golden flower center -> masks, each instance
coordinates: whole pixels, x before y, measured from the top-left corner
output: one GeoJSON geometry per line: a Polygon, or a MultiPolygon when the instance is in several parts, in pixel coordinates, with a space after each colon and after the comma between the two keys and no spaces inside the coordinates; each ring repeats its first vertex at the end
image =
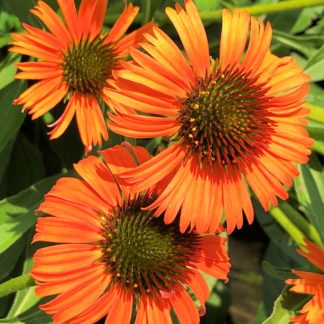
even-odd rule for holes
{"type": "Polygon", "coordinates": [[[247,156],[257,154],[260,149],[269,142],[269,131],[274,123],[269,118],[271,114],[266,110],[268,99],[265,95],[265,89],[246,73],[235,69],[229,69],[222,71],[217,63],[212,73],[203,79],[198,79],[187,97],[181,101],[182,109],[179,116],[180,128],[179,134],[190,149],[192,153],[199,154],[201,160],[206,160],[211,164],[217,161],[225,165],[231,163],[242,163],[247,156]]]}
{"type": "Polygon", "coordinates": [[[167,225],[163,222],[163,217],[154,217],[153,212],[149,211],[144,211],[141,209],[151,203],[153,199],[146,196],[139,195],[131,201],[125,202],[123,206],[115,210],[113,217],[107,219],[107,225],[105,229],[105,234],[106,240],[102,245],[104,253],[104,261],[107,265],[108,271],[113,274],[114,282],[124,287],[131,288],[141,294],[151,294],[161,291],[170,291],[175,283],[180,282],[186,273],[186,267],[189,261],[193,259],[200,239],[198,235],[191,233],[181,233],[179,229],[179,224],[175,223],[167,225]]]}
{"type": "Polygon", "coordinates": [[[71,45],[65,53],[63,53],[64,59],[62,64],[64,79],[69,86],[71,92],[79,92],[86,95],[92,95],[96,96],[101,94],[102,90],[106,84],[106,80],[111,77],[112,71],[118,60],[116,53],[113,50],[112,45],[104,43],[105,37],[99,36],[91,41],[89,40],[82,40],[80,43],[71,45]]]}

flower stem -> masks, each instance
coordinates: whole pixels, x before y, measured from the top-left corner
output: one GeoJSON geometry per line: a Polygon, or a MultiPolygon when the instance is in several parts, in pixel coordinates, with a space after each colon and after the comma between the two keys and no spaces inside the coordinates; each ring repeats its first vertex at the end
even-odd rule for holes
{"type": "Polygon", "coordinates": [[[275,207],[270,210],[270,213],[272,216],[283,228],[297,244],[301,246],[304,244],[304,240],[305,236],[294,224],[289,218],[282,210],[280,207],[275,207]]]}
{"type": "Polygon", "coordinates": [[[6,296],[12,293],[19,291],[19,290],[28,288],[35,285],[34,279],[28,274],[24,275],[22,275],[18,277],[16,277],[1,284],[0,285],[0,297],[6,296]]]}
{"type": "MultiPolygon", "coordinates": [[[[252,15],[257,15],[266,14],[277,13],[285,11],[300,9],[320,5],[324,5],[324,0],[291,0],[287,1],[283,1],[275,3],[269,4],[263,4],[251,6],[243,7],[239,9],[244,9],[248,11],[252,15]]],[[[221,19],[221,10],[217,10],[215,11],[201,12],[200,15],[203,21],[215,21],[221,19]]]]}
{"type": "Polygon", "coordinates": [[[309,239],[315,243],[320,246],[323,246],[319,234],[313,225],[304,217],[292,206],[289,203],[285,202],[281,202],[280,205],[281,210],[287,215],[294,225],[296,225],[301,232],[309,239]]]}
{"type": "Polygon", "coordinates": [[[147,1],[142,1],[142,2],[144,5],[144,15],[142,19],[142,23],[143,25],[147,23],[150,19],[151,17],[152,1],[153,0],[145,0],[147,1]]]}
{"type": "MultiPolygon", "coordinates": [[[[256,15],[276,13],[292,10],[294,10],[321,5],[324,5],[324,0],[288,0],[269,4],[262,4],[251,6],[242,7],[239,9],[244,9],[248,11],[252,15],[256,15]]],[[[221,20],[222,10],[215,10],[213,11],[204,11],[200,13],[202,20],[208,22],[208,21],[215,22],[221,20]]],[[[164,24],[170,21],[168,19],[164,12],[156,12],[155,17],[156,22],[160,24],[164,24]]],[[[118,19],[118,15],[107,15],[105,22],[106,24],[111,25],[118,19]]],[[[135,22],[139,23],[143,22],[144,16],[141,12],[135,17],[135,22]]]]}

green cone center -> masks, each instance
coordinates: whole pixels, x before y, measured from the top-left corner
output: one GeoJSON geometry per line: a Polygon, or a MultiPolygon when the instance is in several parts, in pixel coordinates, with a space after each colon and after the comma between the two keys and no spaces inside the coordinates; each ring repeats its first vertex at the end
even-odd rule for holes
{"type": "Polygon", "coordinates": [[[224,165],[235,163],[243,163],[246,157],[257,154],[270,140],[269,131],[272,127],[274,122],[269,119],[271,114],[266,110],[269,99],[265,96],[265,89],[246,73],[235,69],[222,71],[217,63],[213,72],[203,79],[198,79],[196,84],[186,98],[181,101],[182,109],[179,117],[180,127],[179,135],[188,146],[192,153],[198,154],[201,160],[206,160],[211,164],[217,161],[224,165]]]}
{"type": "Polygon", "coordinates": [[[62,64],[64,79],[69,86],[70,92],[78,92],[85,95],[92,95],[97,96],[101,94],[106,84],[106,80],[111,77],[113,68],[114,68],[117,62],[117,57],[113,50],[111,45],[104,43],[105,38],[99,36],[92,40],[82,40],[80,43],[71,45],[64,54],[64,59],[62,64]]]}
{"type": "Polygon", "coordinates": [[[140,195],[133,200],[127,202],[120,208],[116,209],[113,216],[107,220],[107,225],[105,233],[106,241],[103,247],[105,256],[104,259],[107,265],[109,272],[113,274],[114,280],[116,283],[124,287],[130,287],[141,293],[149,294],[159,291],[167,291],[171,290],[174,284],[181,281],[185,275],[188,262],[194,257],[199,239],[198,235],[191,233],[181,233],[177,222],[168,225],[164,224],[163,217],[156,218],[151,211],[142,211],[141,208],[146,206],[153,201],[140,195]]]}

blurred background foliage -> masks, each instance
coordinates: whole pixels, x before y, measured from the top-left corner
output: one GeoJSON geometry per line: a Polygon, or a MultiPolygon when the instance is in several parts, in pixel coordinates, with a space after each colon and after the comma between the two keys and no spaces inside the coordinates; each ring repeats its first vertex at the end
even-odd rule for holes
{"type": "MultiPolygon", "coordinates": [[[[282,1],[272,0],[195,0],[202,14],[208,35],[212,55],[217,57],[221,27],[219,8],[250,7],[252,12],[271,22],[274,31],[272,51],[279,56],[292,55],[311,77],[311,88],[306,104],[311,110],[307,129],[315,140],[310,163],[300,167],[301,175],[290,190],[290,199],[267,213],[255,202],[255,212],[257,220],[253,225],[233,234],[229,243],[229,250],[233,265],[230,276],[230,283],[225,285],[207,277],[211,293],[207,306],[207,312],[201,323],[287,323],[289,318],[307,301],[308,297],[289,293],[283,282],[289,277],[291,268],[312,268],[296,252],[296,248],[306,236],[321,246],[324,241],[324,173],[323,169],[324,135],[324,5],[306,7],[312,0],[283,1],[301,5],[296,10],[285,10],[278,6],[282,1]]],[[[44,195],[60,176],[72,170],[73,164],[82,158],[84,152],[74,123],[59,140],[49,142],[46,124],[61,114],[62,106],[40,119],[33,121],[17,107],[12,105],[12,101],[27,87],[26,82],[14,80],[16,70],[15,63],[30,59],[9,52],[10,33],[22,30],[21,21],[40,27],[39,22],[28,11],[36,4],[36,0],[0,0],[0,200],[0,283],[28,273],[31,267],[33,253],[40,245],[30,245],[36,219],[34,211],[42,200],[44,195]]],[[[51,323],[50,318],[38,309],[39,299],[35,296],[33,286],[2,298],[0,284],[0,323],[51,323]]],[[[179,41],[176,33],[164,13],[165,6],[174,6],[176,1],[136,0],[135,4],[142,8],[132,28],[134,29],[153,18],[175,41],[179,41]]],[[[127,140],[134,144],[145,146],[152,154],[169,143],[167,138],[137,141],[111,133],[109,140],[103,147],[109,147],[127,140]]],[[[109,29],[124,7],[123,0],[110,0],[104,27],[109,29]]],[[[46,0],[53,8],[57,9],[56,0],[46,0]]]]}

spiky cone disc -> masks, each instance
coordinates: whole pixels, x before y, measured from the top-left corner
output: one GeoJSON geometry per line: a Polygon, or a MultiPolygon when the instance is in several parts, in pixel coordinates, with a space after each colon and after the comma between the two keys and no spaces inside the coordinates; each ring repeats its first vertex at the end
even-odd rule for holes
{"type": "Polygon", "coordinates": [[[208,287],[200,272],[200,270],[218,279],[226,280],[230,265],[225,247],[226,239],[220,236],[210,235],[202,236],[193,232],[180,233],[178,221],[166,225],[161,218],[155,218],[153,211],[146,211],[141,208],[156,198],[156,187],[151,187],[149,191],[134,195],[130,193],[129,188],[124,182],[116,182],[114,175],[118,172],[132,168],[138,163],[143,163],[150,160],[148,152],[142,148],[124,144],[101,152],[103,161],[96,157],[90,156],[76,164],[75,168],[80,178],[61,178],[46,196],[39,209],[45,216],[38,219],[34,241],[52,242],[56,244],[38,250],[33,257],[34,263],[31,273],[37,283],[36,294],[41,297],[56,295],[53,299],[41,306],[42,310],[52,315],[55,323],[93,323],[106,316],[106,323],[129,323],[133,312],[136,318],[135,323],[172,323],[171,314],[172,309],[181,323],[199,323],[199,315],[203,315],[209,294],[208,287]],[[198,308],[193,299],[193,295],[198,303],[198,308]]]}
{"type": "Polygon", "coordinates": [[[228,233],[243,226],[244,214],[249,224],[253,222],[254,214],[248,187],[252,190],[265,210],[277,205],[277,198],[288,199],[287,186],[292,186],[292,178],[299,176],[295,163],[307,163],[313,141],[304,128],[308,111],[304,108],[305,96],[309,90],[309,78],[291,57],[280,58],[269,52],[272,32],[270,24],[249,16],[248,12],[237,9],[232,13],[224,9],[219,59],[211,60],[206,33],[193,1],[186,0],[184,9],[177,3],[176,10],[167,7],[166,12],[176,29],[183,44],[186,56],[185,57],[175,43],[160,29],[154,27],[152,35],[146,35],[146,42],[141,44],[142,50],[131,50],[132,62],[123,63],[124,68],[117,73],[116,88],[108,92],[118,102],[115,114],[110,114],[109,126],[114,132],[130,137],[146,138],[160,136],[169,136],[171,141],[168,148],[137,168],[123,173],[119,176],[129,183],[133,192],[145,191],[152,183],[160,185],[160,194],[156,201],[146,208],[155,210],[155,216],[163,216],[166,223],[172,222],[180,212],[180,228],[182,232],[195,229],[199,233],[216,232],[224,217],[228,233]]]}
{"type": "Polygon", "coordinates": [[[120,69],[120,64],[132,49],[143,40],[143,34],[151,31],[152,23],[148,24],[124,37],[125,33],[135,17],[139,9],[131,4],[126,5],[124,10],[108,34],[102,31],[108,0],[96,0],[92,1],[82,0],[79,9],[76,9],[74,0],[57,0],[58,4],[63,16],[63,20],[50,6],[43,1],[39,1],[31,11],[33,15],[40,19],[46,30],[41,29],[22,23],[26,33],[12,34],[13,42],[10,51],[35,58],[34,62],[17,63],[19,71],[14,78],[36,81],[13,102],[18,105],[22,105],[22,109],[32,115],[32,119],[36,119],[55,108],[60,103],[66,105],[62,115],[53,123],[47,126],[53,128],[49,133],[52,139],[59,138],[64,132],[75,115],[82,142],[88,150],[94,145],[101,144],[103,139],[108,140],[108,134],[102,110],[105,102],[108,106],[114,107],[110,97],[105,94],[105,90],[113,86],[113,71],[120,69]]]}

